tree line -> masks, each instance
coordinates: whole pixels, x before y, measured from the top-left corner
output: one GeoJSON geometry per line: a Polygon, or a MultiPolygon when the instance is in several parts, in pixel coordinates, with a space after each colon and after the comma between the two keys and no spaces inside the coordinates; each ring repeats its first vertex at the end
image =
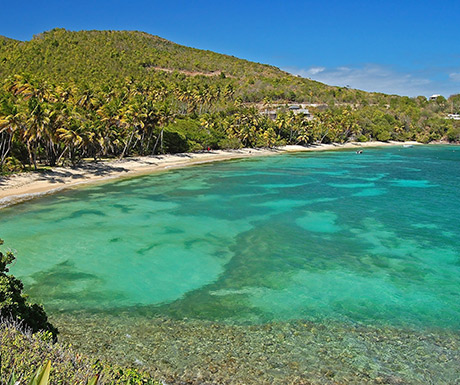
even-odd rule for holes
{"type": "MultiPolygon", "coordinates": [[[[455,121],[447,119],[439,114],[443,107],[426,101],[425,106],[410,98],[401,98],[393,105],[380,104],[357,106],[349,105],[312,109],[313,118],[303,114],[295,114],[287,108],[278,108],[276,118],[271,120],[256,104],[246,103],[237,96],[231,84],[209,84],[188,78],[175,82],[137,82],[131,78],[98,87],[78,87],[74,84],[54,84],[23,75],[15,75],[6,79],[0,91],[0,168],[2,172],[28,168],[37,169],[39,163],[51,166],[63,164],[75,165],[83,158],[123,157],[133,155],[151,155],[168,152],[196,151],[210,148],[269,147],[286,144],[341,143],[351,140],[417,140],[425,142],[442,139],[458,140],[459,128],[455,121]]],[[[270,99],[265,98],[265,108],[272,108],[270,99]]]]}

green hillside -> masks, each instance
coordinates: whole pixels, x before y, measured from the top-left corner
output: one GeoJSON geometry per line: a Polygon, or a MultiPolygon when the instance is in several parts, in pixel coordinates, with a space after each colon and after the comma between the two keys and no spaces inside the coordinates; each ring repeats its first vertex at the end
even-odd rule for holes
{"type": "Polygon", "coordinates": [[[237,96],[241,96],[245,101],[261,101],[265,96],[275,100],[286,100],[302,102],[337,102],[368,97],[366,93],[328,86],[308,79],[302,79],[282,71],[278,68],[208,51],[191,48],[179,45],[156,36],[134,31],[67,31],[63,29],[56,29],[33,36],[32,41],[22,42],[4,38],[6,43],[0,46],[0,75],[5,76],[24,72],[32,74],[41,79],[53,82],[68,82],[96,84],[132,77],[139,81],[156,81],[173,78],[182,72],[168,73],[157,68],[207,75],[209,83],[222,83],[223,78],[231,78],[230,83],[237,87],[237,96]]]}
{"type": "Polygon", "coordinates": [[[460,137],[459,121],[448,119],[447,113],[460,112],[460,98],[457,94],[447,100],[442,97],[430,101],[423,97],[411,98],[330,86],[288,74],[275,67],[212,52],[182,46],[156,36],[134,31],[70,31],[56,29],[36,35],[31,41],[23,42],[0,36],[0,80],[3,86],[0,92],[0,171],[11,171],[38,165],[74,163],[85,157],[121,157],[129,155],[145,155],[163,152],[195,151],[209,148],[268,147],[284,144],[300,144],[377,140],[417,140],[425,142],[443,139],[458,141],[460,137]]]}
{"type": "Polygon", "coordinates": [[[273,77],[280,76],[282,72],[273,67],[253,63],[225,55],[181,46],[156,36],[134,31],[84,31],[74,32],[61,29],[54,30],[36,35],[30,42],[16,42],[15,53],[5,64],[2,70],[10,71],[13,65],[17,69],[31,72],[44,70],[43,65],[47,64],[45,70],[46,76],[63,77],[62,70],[66,70],[68,75],[75,80],[79,80],[83,76],[97,79],[101,76],[113,77],[126,76],[138,76],[143,79],[151,75],[149,69],[155,66],[171,69],[206,72],[223,71],[233,76],[266,76],[273,77]],[[103,70],[103,73],[98,73],[94,70],[103,70]]]}

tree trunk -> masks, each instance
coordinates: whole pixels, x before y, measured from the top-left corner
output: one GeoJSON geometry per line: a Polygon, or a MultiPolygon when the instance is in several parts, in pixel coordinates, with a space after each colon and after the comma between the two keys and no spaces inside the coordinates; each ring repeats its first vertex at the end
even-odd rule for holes
{"type": "Polygon", "coordinates": [[[135,129],[133,129],[133,130],[128,141],[125,146],[119,158],[120,159],[122,159],[124,156],[126,152],[129,147],[129,145],[130,145],[135,132],[135,129]]]}
{"type": "Polygon", "coordinates": [[[54,144],[50,141],[49,140],[48,147],[48,160],[51,167],[54,167],[56,164],[56,155],[54,147],[54,144]]]}
{"type": "Polygon", "coordinates": [[[30,142],[27,143],[27,147],[29,158],[29,165],[32,166],[32,163],[36,172],[37,169],[36,156],[36,151],[32,151],[34,150],[31,148],[30,142]]]}
{"type": "Polygon", "coordinates": [[[146,146],[144,148],[144,155],[147,154],[148,151],[150,146],[151,139],[153,135],[153,130],[152,128],[152,133],[149,135],[146,146]]]}
{"type": "Polygon", "coordinates": [[[68,147],[65,147],[65,148],[60,155],[57,160],[56,162],[58,165],[60,161],[63,156],[68,149],[68,147]]]}
{"type": "Polygon", "coordinates": [[[8,131],[6,131],[1,134],[2,139],[0,145],[0,170],[2,169],[6,159],[10,151],[12,142],[12,133],[8,133],[8,131]]]}
{"type": "Polygon", "coordinates": [[[161,139],[161,148],[163,148],[163,143],[162,139],[163,135],[163,129],[162,129],[158,137],[157,138],[157,139],[152,152],[152,155],[154,155],[159,141],[160,141],[160,137],[161,139]]]}

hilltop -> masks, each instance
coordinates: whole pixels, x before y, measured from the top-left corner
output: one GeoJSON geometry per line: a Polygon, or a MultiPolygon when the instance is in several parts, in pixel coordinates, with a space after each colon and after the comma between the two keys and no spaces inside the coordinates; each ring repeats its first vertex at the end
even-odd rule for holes
{"type": "Polygon", "coordinates": [[[0,36],[0,76],[5,77],[20,73],[26,73],[40,79],[55,83],[74,83],[80,85],[101,85],[128,78],[132,78],[139,82],[168,81],[178,76],[199,77],[201,82],[205,77],[209,78],[207,83],[232,84],[235,90],[235,96],[239,96],[245,102],[260,102],[264,100],[306,103],[367,105],[383,103],[388,104],[395,99],[401,99],[401,96],[367,92],[350,88],[329,86],[319,82],[290,74],[272,65],[257,63],[227,55],[184,46],[144,32],[134,31],[70,31],[59,27],[36,35],[29,41],[20,41],[0,36]]]}
{"type": "Polygon", "coordinates": [[[241,96],[244,101],[256,102],[264,99],[317,103],[344,102],[369,98],[372,94],[360,91],[337,87],[331,87],[321,83],[289,74],[271,65],[256,63],[223,54],[183,46],[159,37],[136,31],[68,31],[64,29],[55,29],[35,35],[32,40],[23,42],[2,37],[0,47],[0,76],[4,77],[17,73],[29,73],[46,81],[83,84],[100,84],[127,78],[133,78],[139,81],[167,80],[179,74],[190,76],[208,76],[211,83],[226,83],[224,78],[231,78],[230,82],[237,90],[237,96],[241,96]]]}

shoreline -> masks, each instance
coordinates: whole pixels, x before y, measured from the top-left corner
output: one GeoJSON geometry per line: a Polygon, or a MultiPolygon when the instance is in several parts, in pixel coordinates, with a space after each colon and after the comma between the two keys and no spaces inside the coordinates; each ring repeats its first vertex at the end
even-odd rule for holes
{"type": "Polygon", "coordinates": [[[247,148],[236,150],[215,150],[208,152],[171,154],[126,158],[119,160],[100,161],[96,163],[92,162],[86,162],[76,167],[55,167],[43,173],[31,172],[22,173],[0,178],[0,209],[47,194],[52,194],[60,191],[78,186],[129,177],[144,175],[167,170],[214,162],[229,160],[297,152],[324,151],[348,149],[410,145],[421,145],[417,142],[379,142],[373,141],[371,142],[351,142],[343,144],[325,144],[305,146],[295,145],[284,146],[271,149],[251,149],[247,148]]]}

